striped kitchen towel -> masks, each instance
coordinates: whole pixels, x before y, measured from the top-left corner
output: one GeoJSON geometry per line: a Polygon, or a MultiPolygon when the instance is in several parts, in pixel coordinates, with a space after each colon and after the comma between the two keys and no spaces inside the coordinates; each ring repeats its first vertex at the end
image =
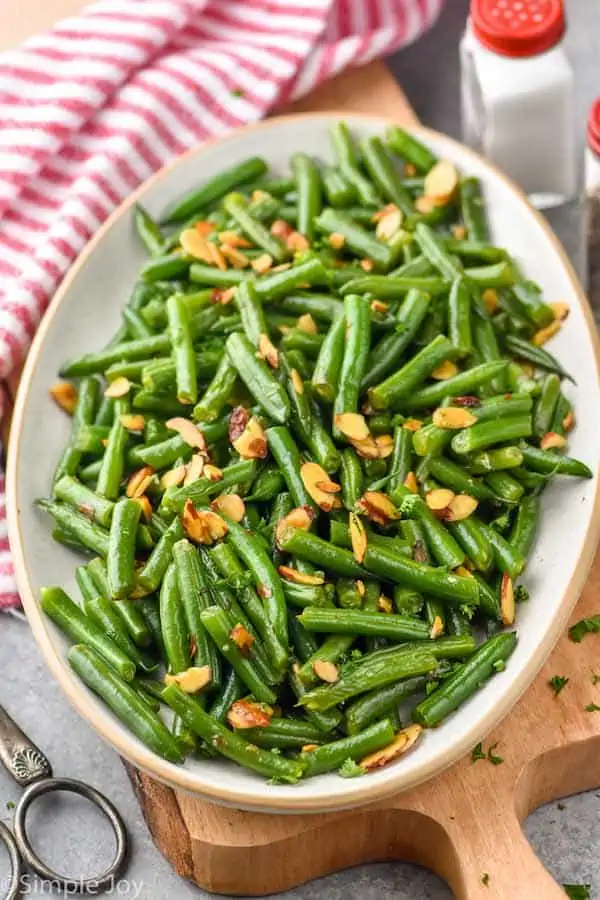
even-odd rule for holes
{"type": "MultiPolygon", "coordinates": [[[[444,0],[99,0],[75,17],[60,22],[53,30],[31,39],[17,49],[0,54],[0,379],[7,379],[20,364],[49,301],[70,264],[106,217],[136,186],[183,151],[206,138],[265,116],[275,105],[299,97],[348,66],[362,64],[414,40],[435,20],[444,0]]],[[[5,521],[4,479],[0,474],[0,609],[18,605],[5,521]]]]}

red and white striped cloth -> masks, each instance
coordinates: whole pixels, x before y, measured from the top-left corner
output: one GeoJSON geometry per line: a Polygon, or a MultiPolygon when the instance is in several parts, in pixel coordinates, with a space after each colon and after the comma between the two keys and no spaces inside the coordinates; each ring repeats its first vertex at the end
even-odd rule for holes
{"type": "MultiPolygon", "coordinates": [[[[414,40],[435,20],[444,0],[99,0],[79,15],[61,22],[53,29],[0,56],[0,379],[6,379],[22,360],[49,301],[70,264],[106,217],[136,186],[183,151],[206,138],[262,117],[274,106],[307,93],[320,82],[349,66],[360,65],[414,40]]],[[[5,522],[4,477],[0,472],[0,609],[19,605],[5,522]]]]}

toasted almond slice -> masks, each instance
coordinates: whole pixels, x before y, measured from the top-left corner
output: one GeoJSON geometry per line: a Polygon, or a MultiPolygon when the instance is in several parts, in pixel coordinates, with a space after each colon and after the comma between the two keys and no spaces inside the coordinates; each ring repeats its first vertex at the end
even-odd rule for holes
{"type": "Polygon", "coordinates": [[[312,744],[307,744],[302,746],[301,748],[301,752],[303,753],[307,753],[312,752],[317,749],[318,749],[319,745],[318,744],[310,743],[312,744]]]}
{"type": "Polygon", "coordinates": [[[334,424],[343,435],[352,440],[361,441],[370,438],[370,432],[364,416],[358,413],[341,413],[334,416],[334,424]]]}
{"type": "Polygon", "coordinates": [[[460,566],[453,570],[455,574],[461,577],[473,577],[472,572],[465,566],[460,566]]]}
{"type": "Polygon", "coordinates": [[[167,428],[178,432],[184,441],[190,446],[203,451],[207,451],[207,445],[203,434],[196,425],[191,420],[181,417],[175,417],[166,421],[167,428]]]}
{"type": "MultiPolygon", "coordinates": [[[[233,286],[224,290],[218,290],[218,302],[222,305],[227,305],[232,302],[235,296],[236,292],[236,286],[233,286]]],[[[213,295],[215,292],[213,290],[213,295]]]]}
{"type": "Polygon", "coordinates": [[[567,442],[566,438],[562,435],[555,432],[548,432],[541,437],[540,444],[540,448],[543,450],[558,449],[562,449],[566,446],[567,442]]]}
{"type": "Polygon", "coordinates": [[[281,219],[277,219],[272,224],[270,230],[271,234],[276,237],[281,239],[285,239],[292,233],[293,229],[291,225],[286,221],[281,219]]]}
{"type": "Polygon", "coordinates": [[[425,196],[432,199],[437,206],[444,206],[451,200],[455,193],[458,186],[459,177],[455,166],[450,161],[442,160],[435,164],[425,177],[424,188],[424,192],[425,196]]]}
{"type": "Polygon", "coordinates": [[[516,609],[513,582],[508,573],[504,573],[502,577],[500,592],[502,621],[503,625],[508,626],[514,624],[516,613],[516,609]]]}
{"type": "Polygon", "coordinates": [[[455,376],[459,371],[457,366],[452,360],[445,360],[431,372],[431,377],[436,380],[446,380],[455,376]]]}
{"type": "Polygon", "coordinates": [[[227,716],[227,721],[234,729],[263,728],[267,727],[270,723],[272,717],[266,710],[265,706],[246,699],[242,699],[234,702],[229,709],[227,716]]]}
{"type": "Polygon", "coordinates": [[[482,292],[482,299],[486,308],[488,313],[492,315],[496,312],[499,307],[499,299],[496,290],[489,288],[482,292]]]}
{"type": "Polygon", "coordinates": [[[285,239],[285,244],[288,249],[294,252],[304,252],[310,248],[310,243],[304,235],[297,231],[292,231],[285,239]]]}
{"type": "Polygon", "coordinates": [[[212,262],[222,271],[227,271],[227,262],[220,249],[214,242],[207,242],[208,250],[212,262]]]}
{"type": "Polygon", "coordinates": [[[176,684],[185,694],[196,694],[205,688],[212,680],[212,671],[210,666],[204,666],[200,667],[191,667],[184,671],[176,674],[166,674],[164,680],[167,685],[176,684]]]}
{"type": "Polygon", "coordinates": [[[73,415],[76,407],[78,396],[78,392],[76,386],[70,382],[59,382],[50,387],[49,392],[51,397],[59,407],[70,415],[73,415]]]}
{"type": "Polygon", "coordinates": [[[375,442],[378,449],[380,458],[384,459],[388,457],[393,453],[394,445],[393,436],[386,434],[375,436],[375,442]]]}
{"type": "Polygon", "coordinates": [[[569,304],[563,301],[556,301],[549,304],[553,312],[556,319],[562,321],[566,319],[569,314],[570,310],[569,304]]]}
{"type": "Polygon", "coordinates": [[[204,238],[215,230],[215,224],[207,220],[203,220],[195,223],[194,226],[195,230],[204,238]]]}
{"type": "Polygon", "coordinates": [[[371,771],[384,766],[405,753],[415,744],[423,730],[421,725],[411,725],[397,733],[392,743],[383,748],[368,755],[361,760],[359,764],[366,771],[371,771]]]}
{"type": "Polygon", "coordinates": [[[186,254],[192,258],[201,260],[209,265],[212,264],[212,258],[210,254],[209,243],[204,236],[200,234],[198,230],[194,228],[190,228],[182,231],[179,238],[181,246],[186,254]]]}
{"type": "Polygon", "coordinates": [[[470,495],[462,493],[456,496],[450,503],[444,515],[444,520],[450,522],[462,521],[474,513],[478,506],[478,500],[470,495]]]}
{"type": "Polygon", "coordinates": [[[298,395],[302,395],[304,392],[304,385],[301,377],[298,371],[294,368],[290,372],[291,381],[295,391],[298,395]]]}
{"type": "Polygon", "coordinates": [[[327,683],[336,683],[339,679],[339,671],[336,665],[332,662],[325,660],[316,660],[313,664],[312,668],[316,676],[327,683]]]}
{"type": "Polygon", "coordinates": [[[465,226],[461,224],[456,224],[451,226],[451,232],[453,236],[456,240],[462,240],[466,239],[468,234],[467,230],[465,226]]]}
{"type": "Polygon", "coordinates": [[[444,633],[444,625],[443,621],[441,617],[436,615],[432,624],[430,631],[430,639],[434,640],[435,639],[440,636],[444,633]]]}
{"type": "Polygon", "coordinates": [[[385,526],[401,517],[398,510],[388,497],[383,493],[375,491],[366,491],[357,503],[357,507],[370,519],[380,525],[385,526]]]}
{"type": "Polygon", "coordinates": [[[400,209],[396,207],[386,213],[379,221],[376,228],[376,236],[380,241],[388,242],[399,230],[402,224],[403,215],[400,209]]]}
{"type": "Polygon", "coordinates": [[[331,489],[333,486],[339,490],[339,485],[331,481],[323,468],[316,463],[311,462],[303,463],[300,469],[300,473],[304,486],[311,497],[318,506],[325,511],[329,512],[335,509],[341,508],[341,501],[335,494],[338,492],[331,489]],[[327,490],[320,486],[325,484],[327,490]]]}
{"type": "Polygon", "coordinates": [[[366,459],[377,459],[381,458],[381,452],[373,436],[369,435],[368,439],[362,440],[350,440],[350,442],[360,457],[366,459]]]}
{"type": "Polygon", "coordinates": [[[262,459],[266,457],[268,453],[268,443],[264,432],[258,420],[252,416],[243,432],[236,440],[232,442],[233,446],[242,458],[247,459],[262,459]]]}
{"type": "Polygon", "coordinates": [[[324,481],[320,481],[316,483],[316,487],[326,493],[331,494],[335,494],[341,492],[341,486],[335,482],[329,479],[324,481]]]}
{"type": "Polygon", "coordinates": [[[272,257],[269,254],[265,253],[251,261],[251,265],[252,269],[259,274],[263,274],[267,272],[272,267],[273,261],[272,257]]]}
{"type": "Polygon", "coordinates": [[[211,503],[211,508],[226,515],[235,522],[241,522],[245,514],[245,503],[238,494],[232,493],[230,494],[223,494],[215,498],[211,503]]]}
{"type": "Polygon", "coordinates": [[[296,326],[299,330],[309,334],[318,334],[318,328],[314,319],[310,313],[306,313],[297,318],[296,326]]]}
{"type": "Polygon", "coordinates": [[[481,399],[473,395],[464,395],[462,396],[454,397],[452,401],[454,405],[467,408],[478,408],[481,404],[481,399]]]}
{"type": "Polygon", "coordinates": [[[268,192],[261,189],[253,189],[251,196],[252,201],[259,201],[269,196],[268,192]]]}
{"type": "Polygon", "coordinates": [[[122,425],[129,431],[139,432],[143,430],[145,425],[145,419],[143,415],[139,414],[122,414],[119,418],[122,425]]]}
{"type": "Polygon", "coordinates": [[[415,494],[418,493],[418,485],[415,473],[411,470],[407,475],[404,484],[405,487],[415,494]]]}
{"type": "Polygon", "coordinates": [[[356,587],[359,595],[360,597],[364,597],[366,590],[364,583],[361,579],[357,579],[355,583],[356,583],[356,587]]]}
{"type": "Polygon", "coordinates": [[[250,266],[250,260],[237,248],[228,244],[220,244],[220,250],[224,258],[236,269],[243,269],[250,266]]]}
{"type": "Polygon", "coordinates": [[[383,315],[387,313],[389,309],[389,304],[379,300],[372,300],[370,306],[371,310],[376,313],[379,313],[383,315]]]}
{"type": "Polygon", "coordinates": [[[360,266],[364,271],[369,272],[373,271],[374,267],[374,261],[368,258],[365,258],[360,261],[360,266]]]}
{"type": "Polygon", "coordinates": [[[232,411],[230,418],[228,429],[228,436],[230,443],[234,444],[235,441],[242,435],[246,428],[250,419],[250,415],[247,409],[242,406],[237,406],[232,411]]]}
{"type": "Polygon", "coordinates": [[[477,418],[464,407],[440,407],[433,411],[432,420],[433,424],[440,428],[444,429],[457,430],[469,427],[477,422],[477,418]]]}
{"type": "Polygon", "coordinates": [[[175,487],[183,483],[185,479],[187,466],[183,465],[180,465],[168,471],[160,478],[160,487],[164,490],[170,487],[175,487]]]}
{"type": "Polygon", "coordinates": [[[271,368],[277,368],[279,364],[279,360],[278,351],[271,341],[267,334],[261,332],[259,339],[258,351],[261,358],[265,359],[271,368]]]}
{"type": "Polygon", "coordinates": [[[436,204],[433,198],[425,196],[418,196],[415,200],[414,204],[416,211],[422,214],[426,215],[432,212],[435,208],[436,204]]]}
{"type": "Polygon", "coordinates": [[[422,427],[423,423],[422,421],[415,418],[410,418],[403,421],[402,427],[414,432],[418,431],[422,427]]]}
{"type": "Polygon", "coordinates": [[[562,324],[560,320],[555,319],[555,320],[545,327],[539,330],[532,336],[532,343],[536,346],[541,346],[547,342],[560,331],[562,324]]]}
{"type": "Polygon", "coordinates": [[[128,480],[126,488],[126,497],[133,499],[143,496],[152,482],[154,471],[150,466],[145,466],[133,473],[128,480]]]}
{"type": "Polygon", "coordinates": [[[354,557],[359,565],[363,563],[367,549],[368,544],[367,533],[363,523],[359,516],[353,512],[349,512],[349,529],[352,549],[354,557]]]}
{"type": "Polygon", "coordinates": [[[133,498],[135,502],[139,504],[141,508],[141,514],[144,520],[148,522],[151,520],[153,512],[152,506],[149,499],[146,495],[143,495],[138,497],[133,498]]]}
{"type": "Polygon", "coordinates": [[[575,418],[574,414],[571,409],[565,416],[562,421],[562,425],[565,431],[568,432],[574,427],[575,423],[575,418]]]}
{"type": "Polygon", "coordinates": [[[204,477],[209,479],[212,482],[217,482],[223,479],[223,474],[222,470],[218,467],[212,464],[205,464],[203,471],[204,477]]]}
{"type": "Polygon", "coordinates": [[[220,231],[218,236],[221,243],[233,248],[251,248],[252,246],[251,242],[241,235],[232,230],[220,231]]]}
{"type": "Polygon", "coordinates": [[[378,597],[376,606],[378,611],[387,614],[393,613],[393,606],[392,601],[388,597],[381,593],[379,597],[378,597]]]}
{"type": "Polygon", "coordinates": [[[198,480],[202,476],[205,464],[205,458],[199,453],[194,455],[186,467],[186,472],[183,484],[186,486],[198,480]]]}
{"type": "Polygon", "coordinates": [[[428,507],[435,512],[446,510],[455,498],[454,492],[446,488],[438,488],[428,492],[426,495],[425,500],[428,507]]]}
{"type": "Polygon", "coordinates": [[[324,584],[324,577],[320,575],[302,572],[292,566],[280,565],[278,568],[278,573],[284,578],[297,584],[312,586],[319,586],[324,584]]]}
{"type": "Polygon", "coordinates": [[[234,627],[230,633],[230,638],[244,656],[248,656],[255,640],[254,636],[248,632],[246,628],[242,624],[238,623],[234,627]]]}
{"type": "Polygon", "coordinates": [[[345,243],[345,236],[340,233],[335,232],[328,236],[328,243],[332,248],[336,250],[340,250],[344,247],[345,243]]]}
{"type": "Polygon", "coordinates": [[[76,507],[78,511],[87,518],[93,521],[95,518],[95,512],[93,507],[87,504],[80,504],[76,507]]]}
{"type": "Polygon", "coordinates": [[[410,163],[406,163],[404,170],[405,177],[413,177],[417,175],[417,170],[414,164],[410,163]]]}
{"type": "Polygon", "coordinates": [[[293,509],[276,524],[275,535],[278,546],[285,533],[291,529],[296,529],[309,530],[311,526],[314,516],[312,508],[307,506],[301,506],[293,509]]]}
{"type": "Polygon", "coordinates": [[[228,530],[227,526],[224,520],[214,512],[209,510],[196,510],[191,501],[187,500],[185,504],[182,516],[182,523],[184,530],[189,538],[196,543],[203,544],[210,544],[225,536],[228,530]]]}
{"type": "Polygon", "coordinates": [[[103,393],[105,397],[113,399],[119,398],[127,395],[133,385],[125,376],[119,376],[110,383],[103,393]]]}
{"type": "Polygon", "coordinates": [[[390,213],[397,209],[396,204],[390,203],[375,212],[371,217],[371,222],[375,224],[382,220],[386,216],[390,213]]]}

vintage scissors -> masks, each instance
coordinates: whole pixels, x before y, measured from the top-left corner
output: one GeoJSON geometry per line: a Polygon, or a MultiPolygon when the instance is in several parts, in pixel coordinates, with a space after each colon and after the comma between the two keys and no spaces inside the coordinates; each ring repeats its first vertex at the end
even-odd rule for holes
{"type": "Polygon", "coordinates": [[[104,795],[88,784],[68,778],[57,778],[53,776],[50,762],[34,743],[24,734],[4,708],[0,705],[0,759],[11,776],[25,791],[15,807],[13,833],[0,821],[0,838],[7,847],[11,865],[9,888],[2,900],[15,900],[20,894],[23,872],[23,862],[40,877],[69,892],[98,892],[109,886],[122,869],[127,856],[128,846],[127,832],[123,820],[116,808],[104,795]],[[55,872],[39,858],[32,846],[27,833],[27,814],[32,804],[39,796],[58,791],[67,791],[85,797],[102,811],[112,826],[116,841],[116,854],[111,864],[97,876],[78,879],[55,872]]]}

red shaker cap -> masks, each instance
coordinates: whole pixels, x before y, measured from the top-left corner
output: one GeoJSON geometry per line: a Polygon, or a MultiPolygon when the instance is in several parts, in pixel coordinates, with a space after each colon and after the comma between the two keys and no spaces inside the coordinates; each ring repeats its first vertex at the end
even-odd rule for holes
{"type": "Polygon", "coordinates": [[[564,0],[471,0],[471,21],[474,32],[479,41],[487,48],[502,55],[512,57],[528,57],[542,53],[550,49],[560,41],[565,31],[565,19],[564,0]]]}
{"type": "Polygon", "coordinates": [[[588,147],[600,156],[600,98],[598,98],[592,106],[589,113],[587,131],[588,147]]]}

